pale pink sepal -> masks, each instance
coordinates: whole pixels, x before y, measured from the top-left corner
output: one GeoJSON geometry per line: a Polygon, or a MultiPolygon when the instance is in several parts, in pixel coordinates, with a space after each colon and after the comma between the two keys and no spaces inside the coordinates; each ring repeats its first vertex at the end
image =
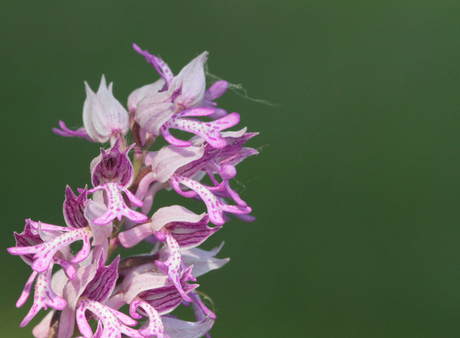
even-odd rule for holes
{"type": "Polygon", "coordinates": [[[144,291],[150,290],[172,285],[172,283],[168,281],[168,276],[162,273],[155,267],[157,271],[146,271],[142,272],[138,271],[134,271],[125,278],[123,282],[123,289],[125,290],[124,299],[125,303],[130,303],[138,294],[144,291]]]}
{"type": "Polygon", "coordinates": [[[89,261],[87,265],[84,265],[77,269],[77,277],[73,280],[69,281],[65,286],[63,290],[63,296],[68,302],[68,307],[75,311],[77,306],[78,300],[85,290],[88,284],[93,280],[97,273],[98,269],[105,261],[105,254],[102,250],[93,254],[92,265],[89,261]]]}
{"type": "Polygon", "coordinates": [[[151,184],[144,199],[143,198],[144,205],[143,205],[141,210],[143,214],[147,214],[149,213],[151,209],[153,204],[154,198],[157,192],[163,189],[171,188],[169,181],[164,183],[157,182],[153,182],[155,183],[151,184]]]}
{"type": "MultiPolygon", "coordinates": [[[[160,315],[168,313],[173,310],[183,302],[183,298],[175,285],[171,282],[167,281],[168,277],[161,273],[155,271],[156,265],[149,270],[142,272],[138,275],[135,273],[126,277],[127,282],[123,282],[123,288],[126,292],[124,299],[126,303],[130,303],[137,296],[153,306],[160,315]]],[[[194,290],[199,285],[195,284],[188,284],[187,282],[192,278],[191,273],[192,266],[183,271],[180,281],[182,288],[186,294],[194,290]]]]}
{"type": "Polygon", "coordinates": [[[66,306],[61,312],[59,319],[59,326],[57,338],[69,338],[73,337],[74,333],[75,323],[75,311],[66,306]]]}
{"type": "Polygon", "coordinates": [[[160,79],[153,83],[141,87],[135,90],[129,95],[127,104],[130,115],[134,115],[136,110],[137,105],[142,99],[148,95],[156,94],[163,89],[166,83],[164,79],[160,77],[160,79]]]}
{"type": "Polygon", "coordinates": [[[177,205],[172,206],[161,208],[155,212],[150,221],[132,228],[119,234],[120,241],[123,246],[128,248],[135,245],[162,228],[164,226],[169,223],[192,223],[192,224],[200,222],[206,214],[197,215],[184,207],[177,205]]]}
{"type": "Polygon", "coordinates": [[[227,90],[229,86],[228,82],[224,80],[219,80],[212,85],[205,91],[204,96],[204,100],[207,102],[216,100],[218,98],[224,94],[227,90]]]}
{"type": "Polygon", "coordinates": [[[87,188],[83,189],[83,192],[77,197],[73,192],[71,188],[67,184],[66,188],[65,193],[66,198],[63,204],[63,213],[65,222],[69,228],[83,228],[88,226],[88,221],[84,215],[84,210],[88,201],[87,196],[87,188]]]}
{"type": "Polygon", "coordinates": [[[197,147],[195,146],[189,146],[184,148],[180,148],[170,145],[172,146],[165,146],[154,156],[147,154],[146,159],[146,165],[152,165],[153,177],[160,182],[164,183],[174,174],[177,169],[202,157],[204,153],[204,146],[197,147]]]}
{"type": "Polygon", "coordinates": [[[202,214],[198,215],[189,210],[182,206],[176,205],[167,207],[161,208],[152,216],[152,221],[151,225],[152,227],[152,231],[156,231],[168,223],[173,222],[179,222],[198,223],[205,216],[202,214]]]}
{"type": "Polygon", "coordinates": [[[182,109],[186,109],[198,106],[202,101],[204,96],[206,84],[206,79],[204,69],[204,65],[207,60],[207,56],[208,52],[203,52],[188,64],[175,76],[170,85],[173,87],[182,84],[183,88],[182,91],[182,95],[178,98],[177,103],[182,109]]]}
{"type": "Polygon", "coordinates": [[[113,224],[114,223],[110,222],[105,225],[95,225],[94,222],[95,219],[103,215],[106,211],[107,207],[104,203],[97,201],[89,200],[85,209],[84,214],[89,223],[91,229],[93,234],[93,240],[92,245],[97,246],[106,243],[110,237],[113,229],[113,224]]]}
{"type": "MultiPolygon", "coordinates": [[[[68,277],[63,269],[57,271],[52,275],[51,282],[51,286],[53,290],[58,296],[63,297],[63,289],[68,281],[69,281],[69,277],[68,277]]],[[[76,276],[76,272],[75,270],[75,274],[73,280],[76,276]]]]}
{"type": "Polygon", "coordinates": [[[36,325],[32,331],[32,335],[33,334],[35,338],[48,338],[49,336],[49,332],[51,321],[56,310],[52,310],[48,312],[48,313],[42,320],[38,325],[36,325]]]}
{"type": "Polygon", "coordinates": [[[198,277],[212,270],[219,269],[224,265],[229,262],[229,258],[222,259],[214,258],[221,249],[224,243],[222,243],[219,247],[215,248],[210,251],[206,251],[198,248],[196,248],[181,250],[182,259],[186,266],[193,266],[193,273],[194,277],[198,277]]]}
{"type": "Polygon", "coordinates": [[[176,110],[175,101],[182,89],[179,83],[177,86],[172,86],[166,91],[157,93],[153,95],[148,95],[139,101],[136,108],[135,117],[136,122],[140,125],[140,127],[152,135],[157,136],[159,135],[161,126],[173,116],[177,112],[176,110]]]}
{"type": "Polygon", "coordinates": [[[213,326],[214,320],[211,316],[209,316],[202,320],[197,322],[188,322],[184,321],[171,317],[163,316],[162,319],[166,332],[169,334],[170,338],[199,338],[205,335],[211,328],[213,326]]]}

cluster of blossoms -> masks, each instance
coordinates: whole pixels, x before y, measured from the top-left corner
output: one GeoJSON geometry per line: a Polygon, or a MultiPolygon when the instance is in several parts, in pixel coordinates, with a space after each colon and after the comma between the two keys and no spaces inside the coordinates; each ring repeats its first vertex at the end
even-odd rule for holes
{"type": "Polygon", "coordinates": [[[131,93],[128,99],[128,111],[112,95],[112,82],[108,86],[103,75],[97,94],[85,83],[87,96],[83,110],[83,127],[77,130],[68,129],[61,120],[59,129],[52,130],[60,136],[84,138],[95,143],[110,143],[110,148],[102,151],[90,164],[92,188],[74,189],[66,187],[63,211],[66,227],[27,220],[23,232],[15,235],[16,246],[8,249],[11,254],[18,255],[32,268],[32,272],[17,303],[18,308],[26,303],[35,280],[34,303],[20,326],[24,328],[41,309],[53,308],[32,331],[36,338],[68,338],[76,336],[88,338],[130,337],[143,338],[191,338],[207,336],[217,316],[202,302],[195,279],[208,271],[222,267],[229,260],[214,258],[221,248],[205,251],[197,247],[229,220],[229,214],[233,214],[246,221],[252,221],[251,209],[230,186],[230,180],[236,176],[235,166],[247,157],[258,153],[255,149],[243,147],[244,143],[257,133],[247,133],[245,128],[238,131],[223,131],[239,123],[238,113],[228,113],[212,102],[227,90],[228,82],[220,80],[206,89],[205,72],[206,52],[195,58],[175,76],[163,60],[134,45],[135,51],[143,56],[160,74],[160,79],[131,93]],[[162,189],[174,190],[179,195],[204,202],[208,212],[198,215],[178,204],[157,209],[152,208],[155,194],[162,189]],[[151,251],[146,254],[114,259],[109,257],[118,246],[130,248],[144,240],[151,243],[151,251]],[[192,307],[196,318],[195,322],[183,321],[170,314],[179,305],[192,307]],[[171,128],[195,134],[188,140],[178,139],[169,132],[171,128]],[[160,133],[169,144],[156,151],[149,150],[160,133]],[[76,242],[84,243],[79,251],[70,246],[76,242]],[[205,176],[209,177],[211,184],[200,183],[205,176]],[[130,130],[132,139],[130,143],[126,137],[130,130]],[[126,313],[119,311],[126,304],[126,313]],[[53,273],[54,264],[60,267],[53,273]],[[196,119],[205,116],[207,121],[196,119]],[[132,149],[132,161],[128,156],[132,149]]]}

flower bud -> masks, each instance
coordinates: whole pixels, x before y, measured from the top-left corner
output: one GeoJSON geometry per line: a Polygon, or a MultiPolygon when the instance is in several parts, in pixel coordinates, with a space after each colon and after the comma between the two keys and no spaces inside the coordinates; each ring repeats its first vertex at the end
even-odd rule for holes
{"type": "Polygon", "coordinates": [[[83,120],[85,129],[91,139],[100,143],[104,143],[110,140],[113,144],[121,133],[124,137],[129,129],[129,117],[127,111],[113,95],[111,82],[107,88],[106,80],[103,74],[98,91],[94,93],[85,81],[87,97],[84,104],[83,113],[83,120]]]}

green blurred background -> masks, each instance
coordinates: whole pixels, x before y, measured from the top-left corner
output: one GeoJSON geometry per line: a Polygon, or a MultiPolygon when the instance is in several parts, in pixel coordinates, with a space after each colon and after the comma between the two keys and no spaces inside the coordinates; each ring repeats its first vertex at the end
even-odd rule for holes
{"type": "MultiPolygon", "coordinates": [[[[211,331],[213,337],[456,337],[460,336],[460,3],[456,1],[82,1],[1,1],[0,6],[0,97],[2,106],[1,193],[0,212],[2,219],[0,290],[2,337],[30,337],[33,326],[44,316],[44,310],[25,329],[18,326],[32,304],[31,299],[19,310],[14,306],[31,271],[20,258],[7,255],[6,248],[14,245],[13,231],[22,231],[25,217],[61,225],[65,184],[75,189],[90,183],[89,162],[99,153],[98,146],[81,140],[60,138],[51,132],[61,118],[71,127],[80,127],[84,97],[84,79],[96,90],[102,74],[114,84],[114,95],[123,103],[131,91],[158,78],[153,68],[131,49],[132,42],[163,57],[176,73],[200,52],[209,51],[209,71],[230,82],[244,85],[249,97],[273,102],[275,106],[262,105],[228,91],[218,102],[221,107],[241,113],[241,125],[261,134],[247,145],[261,149],[261,153],[238,166],[238,182],[232,182],[257,215],[255,224],[232,221],[210,239],[205,248],[211,248],[226,240],[219,257],[231,257],[230,264],[199,279],[201,290],[212,297],[219,318],[211,331]]],[[[182,203],[185,198],[162,193],[163,204],[182,203]]],[[[193,204],[194,210],[202,212],[200,204],[193,204]]]]}

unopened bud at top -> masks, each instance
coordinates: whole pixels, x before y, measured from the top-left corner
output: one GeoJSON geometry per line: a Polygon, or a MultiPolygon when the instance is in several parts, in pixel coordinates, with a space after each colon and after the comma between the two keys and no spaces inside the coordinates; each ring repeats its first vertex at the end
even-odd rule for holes
{"type": "Polygon", "coordinates": [[[87,97],[84,104],[83,113],[83,120],[85,129],[91,139],[100,143],[104,143],[110,140],[113,145],[119,135],[125,136],[129,130],[129,116],[126,110],[113,95],[111,82],[107,88],[106,80],[103,74],[98,91],[94,93],[85,81],[87,97]]]}

